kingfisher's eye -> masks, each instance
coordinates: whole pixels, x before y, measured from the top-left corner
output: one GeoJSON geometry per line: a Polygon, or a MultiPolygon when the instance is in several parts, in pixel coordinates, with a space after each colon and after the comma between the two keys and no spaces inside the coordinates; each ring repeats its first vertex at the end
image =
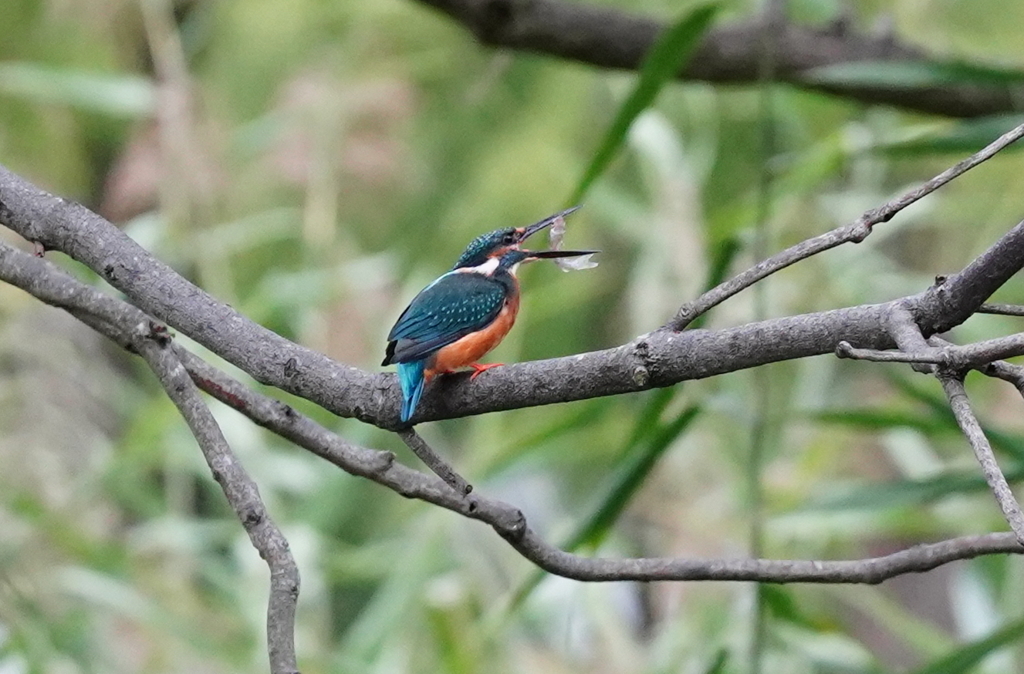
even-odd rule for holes
{"type": "Polygon", "coordinates": [[[514,232],[509,232],[504,235],[502,239],[502,244],[511,244],[515,243],[516,239],[514,232]]]}

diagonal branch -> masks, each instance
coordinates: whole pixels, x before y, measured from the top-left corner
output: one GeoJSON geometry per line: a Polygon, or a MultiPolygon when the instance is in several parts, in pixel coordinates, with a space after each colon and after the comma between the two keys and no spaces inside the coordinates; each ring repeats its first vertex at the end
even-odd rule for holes
{"type": "Polygon", "coordinates": [[[191,429],[216,480],[260,555],[267,563],[271,573],[267,620],[267,633],[270,664],[272,674],[298,674],[294,644],[295,616],[300,583],[298,570],[287,541],[266,510],[255,483],[234,456],[212,414],[200,398],[198,390],[179,360],[168,346],[170,339],[166,332],[151,332],[146,325],[144,336],[139,334],[134,341],[136,350],[149,365],[191,429]]]}
{"type": "MultiPolygon", "coordinates": [[[[751,84],[761,82],[761,49],[766,31],[771,31],[777,54],[775,76],[778,81],[863,102],[881,104],[952,117],[969,117],[1020,112],[1020,90],[1005,84],[986,86],[955,81],[909,86],[846,82],[829,82],[818,78],[817,70],[834,65],[861,62],[901,63],[941,66],[942,62],[891,34],[867,35],[853,31],[844,21],[820,30],[759,18],[753,21],[718,27],[708,33],[680,75],[680,79],[717,83],[751,84]]],[[[613,69],[637,69],[666,24],[656,19],[594,4],[556,0],[418,0],[464,24],[482,44],[549,55],[613,69]]]]}
{"type": "Polygon", "coordinates": [[[398,431],[398,435],[411,451],[433,472],[457,493],[463,495],[468,495],[474,488],[435,452],[413,428],[398,431]]]}
{"type": "Polygon", "coordinates": [[[1024,545],[1024,516],[996,460],[989,443],[972,410],[963,382],[963,373],[941,368],[936,375],[939,379],[958,424],[970,443],[985,475],[986,480],[1018,542],[1024,545]]]}
{"type": "MultiPolygon", "coordinates": [[[[901,574],[926,571],[956,560],[991,554],[1024,552],[1011,534],[999,534],[962,537],[914,547],[881,557],[861,560],[816,561],[735,559],[674,559],[670,558],[624,559],[588,558],[570,554],[546,543],[528,527],[522,513],[512,505],[477,495],[465,497],[440,481],[395,462],[393,454],[354,446],[289,406],[254,391],[172,342],[161,348],[172,353],[200,388],[260,425],[352,474],[368,478],[408,498],[416,498],[488,524],[526,558],[553,574],[589,581],[640,580],[747,580],[765,582],[878,583],[901,574]]],[[[134,307],[80,283],[46,261],[0,243],[0,279],[24,289],[43,301],[65,309],[126,348],[138,352],[133,334],[138,325],[148,325],[148,318],[134,307]]]]}
{"type": "Polygon", "coordinates": [[[991,303],[985,303],[978,309],[978,313],[1013,316],[1019,317],[1024,316],[1024,306],[1018,305],[991,303]]]}

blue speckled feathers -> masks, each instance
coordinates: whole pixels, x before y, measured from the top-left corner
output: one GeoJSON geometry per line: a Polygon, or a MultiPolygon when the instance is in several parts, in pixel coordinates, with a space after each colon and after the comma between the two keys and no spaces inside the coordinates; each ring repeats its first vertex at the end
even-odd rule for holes
{"type": "Polygon", "coordinates": [[[441,348],[487,326],[496,318],[505,302],[508,289],[499,281],[486,275],[470,272],[449,272],[419,293],[398,320],[388,336],[389,343],[383,365],[423,360],[441,348]]]}

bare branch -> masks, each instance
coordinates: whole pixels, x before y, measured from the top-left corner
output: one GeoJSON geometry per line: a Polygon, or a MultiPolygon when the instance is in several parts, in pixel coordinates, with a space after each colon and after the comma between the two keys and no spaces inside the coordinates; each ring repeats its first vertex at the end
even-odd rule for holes
{"type": "Polygon", "coordinates": [[[1024,332],[1013,335],[962,346],[953,345],[934,347],[927,345],[915,351],[881,351],[869,349],[857,349],[845,342],[840,342],[836,350],[838,357],[881,362],[893,362],[938,365],[948,369],[960,370],[983,367],[997,360],[1024,355],[1024,332]]]}
{"type": "Polygon", "coordinates": [[[1008,553],[1021,554],[1024,550],[1012,534],[987,534],[955,538],[932,544],[923,544],[881,557],[847,561],[759,560],[750,559],[718,560],[648,558],[619,560],[603,559],[585,560],[556,549],[546,547],[532,536],[525,536],[521,543],[513,545],[525,556],[549,572],[582,581],[653,580],[720,580],[795,583],[876,584],[899,575],[928,571],[949,562],[989,554],[1008,553]]]}
{"type": "Polygon", "coordinates": [[[891,200],[882,206],[865,212],[858,220],[797,244],[761,262],[703,294],[691,302],[683,305],[666,327],[678,331],[683,329],[695,319],[715,306],[764,278],[786,267],[819,253],[849,242],[859,243],[869,235],[875,225],[887,222],[900,211],[990,158],[1003,149],[1024,136],[1024,123],[1003,135],[975,154],[951,167],[923,184],[891,200]]]}
{"type": "Polygon", "coordinates": [[[261,557],[267,562],[271,575],[267,619],[267,634],[271,671],[275,674],[298,674],[294,643],[295,615],[300,583],[298,570],[287,541],[266,510],[255,483],[234,456],[212,414],[200,398],[198,389],[171,349],[167,348],[169,338],[166,333],[141,335],[135,342],[137,352],[145,359],[188,424],[213,474],[261,557]]]}
{"type": "MultiPolygon", "coordinates": [[[[567,553],[547,544],[528,528],[521,512],[513,506],[477,495],[466,498],[440,481],[395,462],[393,454],[354,446],[289,406],[253,391],[172,342],[161,349],[172,351],[199,387],[260,425],[354,475],[366,477],[406,497],[422,500],[488,524],[528,559],[551,573],[588,581],[637,580],[746,580],[766,582],[877,583],[901,574],[926,571],[950,562],[988,554],[1024,552],[1010,533],[957,538],[914,547],[878,558],[843,561],[811,561],[728,559],[627,559],[587,558],[567,553]]],[[[47,262],[0,243],[0,279],[27,290],[43,301],[64,308],[94,326],[123,346],[135,350],[131,334],[139,325],[148,325],[148,318],[135,308],[80,283],[47,262]]]]}
{"type": "MultiPolygon", "coordinates": [[[[987,376],[1003,380],[1013,385],[1024,398],[1024,366],[1012,364],[1005,361],[997,360],[980,367],[976,367],[975,370],[987,376]]],[[[933,336],[928,339],[929,345],[935,347],[944,347],[953,346],[952,343],[938,336],[933,336]]]]}
{"type": "Polygon", "coordinates": [[[943,349],[932,349],[909,353],[898,350],[886,350],[860,349],[852,347],[848,342],[842,341],[837,345],[836,352],[837,357],[842,358],[875,362],[892,363],[933,364],[945,363],[946,359],[943,349]]]}
{"type": "MultiPolygon", "coordinates": [[[[1007,85],[983,86],[953,82],[907,87],[821,81],[815,71],[831,65],[868,61],[873,62],[936,64],[940,62],[913,46],[904,44],[891,34],[867,35],[854,32],[846,21],[824,29],[811,29],[760,17],[755,21],[718,27],[708,33],[680,75],[680,79],[719,83],[757,83],[760,76],[764,32],[772,31],[778,57],[774,68],[779,81],[868,103],[877,103],[957,118],[1019,112],[1019,91],[1007,85]]],[[[655,19],[597,5],[556,0],[418,0],[441,11],[467,27],[482,44],[556,56],[608,68],[636,70],[666,24],[655,19]]]]}
{"type": "MultiPolygon", "coordinates": [[[[898,348],[904,352],[918,352],[927,350],[931,348],[912,314],[908,308],[902,304],[895,304],[889,314],[887,324],[887,330],[895,341],[898,348]]],[[[911,366],[915,371],[925,374],[933,374],[934,366],[926,364],[916,363],[911,366]]],[[[837,349],[838,354],[843,345],[841,343],[837,349]]]]}
{"type": "Polygon", "coordinates": [[[414,454],[434,473],[459,494],[468,495],[474,488],[463,478],[428,445],[414,429],[410,428],[398,431],[398,435],[414,454]]]}
{"type": "Polygon", "coordinates": [[[982,468],[989,486],[999,505],[1018,542],[1024,545],[1024,516],[995,458],[989,443],[971,408],[963,382],[963,374],[940,368],[937,376],[942,386],[958,424],[967,437],[982,468]]]}
{"type": "Polygon", "coordinates": [[[912,313],[902,304],[897,303],[892,306],[887,318],[886,329],[893,338],[898,348],[906,352],[929,349],[929,345],[915,319],[912,313]]]}
{"type": "Polygon", "coordinates": [[[980,369],[982,373],[1002,380],[1011,383],[1024,398],[1024,367],[1002,361],[996,361],[980,369]]]}
{"type": "Polygon", "coordinates": [[[977,313],[1001,315],[1014,316],[1020,317],[1024,316],[1024,306],[1018,305],[1003,304],[985,303],[978,309],[977,313]]]}

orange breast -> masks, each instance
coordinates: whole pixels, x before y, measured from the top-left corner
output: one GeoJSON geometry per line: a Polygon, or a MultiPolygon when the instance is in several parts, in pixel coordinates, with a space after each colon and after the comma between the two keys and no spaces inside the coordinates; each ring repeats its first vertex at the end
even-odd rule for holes
{"type": "Polygon", "coordinates": [[[514,297],[506,302],[495,320],[485,329],[465,336],[453,343],[442,348],[429,360],[425,375],[428,379],[436,374],[457,369],[476,362],[499,344],[508,333],[514,324],[519,308],[518,297],[514,297]]]}

